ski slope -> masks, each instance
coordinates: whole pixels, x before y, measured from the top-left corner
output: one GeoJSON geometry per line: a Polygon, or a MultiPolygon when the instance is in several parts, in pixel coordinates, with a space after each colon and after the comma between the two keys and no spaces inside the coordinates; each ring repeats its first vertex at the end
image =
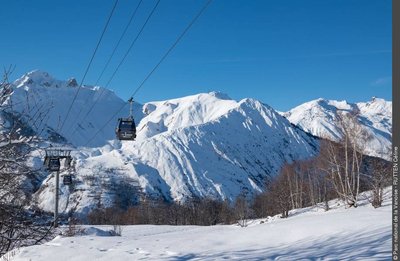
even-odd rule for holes
{"type": "Polygon", "coordinates": [[[221,225],[204,227],[198,226],[157,226],[149,225],[127,226],[123,227],[122,236],[108,236],[106,230],[112,227],[101,226],[96,228],[86,227],[86,236],[65,237],[59,236],[52,241],[39,246],[26,247],[16,251],[10,259],[14,261],[65,260],[74,261],[87,260],[364,260],[391,260],[391,187],[385,191],[385,198],[383,207],[375,209],[365,200],[361,200],[358,208],[345,209],[342,203],[336,200],[330,201],[331,210],[326,212],[321,208],[316,207],[292,210],[288,219],[281,219],[277,216],[249,222],[249,226],[243,228],[236,225],[221,225]]]}

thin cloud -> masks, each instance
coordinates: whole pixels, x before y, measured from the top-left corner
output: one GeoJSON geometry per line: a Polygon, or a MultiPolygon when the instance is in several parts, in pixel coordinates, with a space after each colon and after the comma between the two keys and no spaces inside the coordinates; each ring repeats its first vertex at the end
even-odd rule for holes
{"type": "Polygon", "coordinates": [[[391,83],[392,79],[392,77],[390,76],[386,77],[382,77],[377,79],[370,84],[374,86],[379,86],[386,85],[390,83],[391,83]]]}

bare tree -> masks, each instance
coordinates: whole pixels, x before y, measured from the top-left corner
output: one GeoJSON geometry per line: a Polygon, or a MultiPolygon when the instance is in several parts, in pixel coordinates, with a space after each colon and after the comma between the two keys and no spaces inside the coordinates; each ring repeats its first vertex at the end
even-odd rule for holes
{"type": "Polygon", "coordinates": [[[4,74],[3,82],[0,83],[0,117],[1,121],[0,132],[0,256],[17,247],[41,243],[46,240],[51,236],[51,227],[46,225],[46,219],[42,217],[42,212],[26,208],[31,201],[29,193],[30,181],[35,177],[35,171],[26,164],[36,137],[25,135],[34,133],[23,121],[22,116],[16,116],[10,111],[12,105],[8,101],[12,92],[12,86],[8,81],[9,74],[12,72],[11,66],[4,74]]]}
{"type": "Polygon", "coordinates": [[[358,111],[353,112],[339,112],[337,115],[337,124],[339,127],[341,138],[338,143],[327,141],[321,141],[321,150],[320,155],[325,164],[321,164],[321,170],[325,172],[333,185],[336,192],[340,198],[346,202],[347,206],[357,207],[357,202],[360,191],[361,177],[362,173],[361,173],[363,161],[363,153],[365,141],[371,137],[368,134],[361,126],[358,119],[358,111]]]}
{"type": "Polygon", "coordinates": [[[383,196],[384,188],[390,185],[392,176],[391,173],[391,167],[390,163],[378,158],[372,158],[368,160],[369,172],[363,176],[367,181],[369,188],[371,191],[371,196],[369,200],[373,207],[376,208],[381,207],[383,202],[383,196]]]}
{"type": "Polygon", "coordinates": [[[266,196],[268,201],[269,207],[269,212],[273,215],[280,213],[282,218],[286,218],[289,216],[289,212],[293,207],[293,199],[292,201],[293,192],[290,188],[289,182],[290,178],[290,172],[288,164],[285,164],[282,168],[281,172],[268,184],[266,196]]]}
{"type": "Polygon", "coordinates": [[[247,225],[248,219],[250,218],[251,214],[249,204],[246,198],[246,197],[245,193],[241,193],[236,199],[234,205],[234,210],[235,216],[239,225],[242,227],[246,227],[247,225]]]}

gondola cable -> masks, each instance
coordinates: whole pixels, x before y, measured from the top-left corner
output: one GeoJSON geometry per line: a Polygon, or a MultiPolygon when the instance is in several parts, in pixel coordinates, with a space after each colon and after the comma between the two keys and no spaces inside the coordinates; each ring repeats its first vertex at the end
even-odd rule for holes
{"type": "Polygon", "coordinates": [[[108,67],[112,59],[122,40],[126,34],[132,22],[135,17],[138,10],[143,0],[140,0],[134,10],[131,16],[120,37],[111,54],[103,68],[103,69],[96,81],[95,86],[97,86],[104,73],[108,67]]]}
{"type": "MultiPolygon", "coordinates": [[[[46,155],[44,160],[44,164],[47,170],[52,171],[60,171],[60,159],[66,159],[69,163],[73,160],[70,155],[70,150],[66,150],[61,148],[56,149],[50,144],[49,148],[45,149],[46,155]]],[[[115,10],[119,0],[115,0],[114,4],[103,29],[90,60],[86,68],[84,75],[71,103],[69,107],[65,118],[61,125],[57,126],[57,133],[61,133],[64,125],[71,111],[73,105],[77,97],[85,79],[88,72],[95,56],[105,33],[107,29],[112,16],[115,10]]]]}
{"type": "MultiPolygon", "coordinates": [[[[198,19],[212,2],[212,0],[208,0],[206,3],[200,10],[197,14],[191,21],[168,50],[162,57],[145,78],[135,90],[131,96],[129,100],[133,99],[137,92],[142,88],[145,83],[172,51],[177,45],[184,36],[198,19]]],[[[91,143],[94,139],[119,113],[123,110],[126,105],[126,103],[119,108],[103,126],[96,132],[95,131],[94,135],[83,145],[86,146],[91,143]]]]}
{"type": "MultiPolygon", "coordinates": [[[[78,124],[83,123],[84,121],[91,112],[100,99],[104,92],[108,87],[111,82],[122,65],[130,52],[142,33],[153,15],[158,6],[160,2],[160,0],[158,0],[152,10],[147,17],[144,24],[142,26],[138,33],[131,43],[129,47],[125,53],[122,59],[107,82],[105,86],[100,92],[97,98],[93,103],[85,115],[82,119],[78,124]]],[[[72,133],[73,134],[78,130],[78,126],[76,126],[72,133]]]]}
{"type": "Polygon", "coordinates": [[[58,133],[62,133],[61,132],[66,122],[71,111],[73,105],[78,95],[89,70],[96,54],[105,33],[115,10],[119,0],[115,0],[114,4],[103,29],[100,37],[95,48],[90,60],[87,66],[80,84],[69,107],[67,111],[67,113],[63,122],[57,130],[58,133]]]}
{"type": "Polygon", "coordinates": [[[115,131],[116,135],[119,140],[134,140],[136,137],[136,127],[135,122],[133,116],[133,98],[130,98],[128,101],[130,105],[129,116],[126,118],[119,118],[118,121],[118,125],[115,131]]]}

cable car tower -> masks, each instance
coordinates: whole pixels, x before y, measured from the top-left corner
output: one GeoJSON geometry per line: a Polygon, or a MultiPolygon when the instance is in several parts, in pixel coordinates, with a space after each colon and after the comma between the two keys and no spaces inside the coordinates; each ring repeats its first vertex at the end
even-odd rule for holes
{"type": "MultiPolygon", "coordinates": [[[[58,220],[59,186],[59,179],[61,164],[61,160],[64,160],[64,168],[68,169],[71,166],[72,158],[70,154],[72,150],[68,149],[60,148],[53,147],[51,146],[45,150],[45,154],[44,165],[46,169],[50,172],[56,172],[55,177],[55,198],[54,221],[54,226],[57,227],[58,225],[58,220]]],[[[64,176],[64,185],[68,185],[72,184],[72,176],[69,174],[64,176]]]]}
{"type": "Polygon", "coordinates": [[[131,97],[128,101],[130,105],[129,117],[125,118],[119,118],[118,121],[118,126],[117,126],[115,131],[116,133],[116,137],[120,140],[131,140],[131,141],[135,140],[136,136],[136,129],[135,122],[133,116],[133,98],[131,97]]]}

